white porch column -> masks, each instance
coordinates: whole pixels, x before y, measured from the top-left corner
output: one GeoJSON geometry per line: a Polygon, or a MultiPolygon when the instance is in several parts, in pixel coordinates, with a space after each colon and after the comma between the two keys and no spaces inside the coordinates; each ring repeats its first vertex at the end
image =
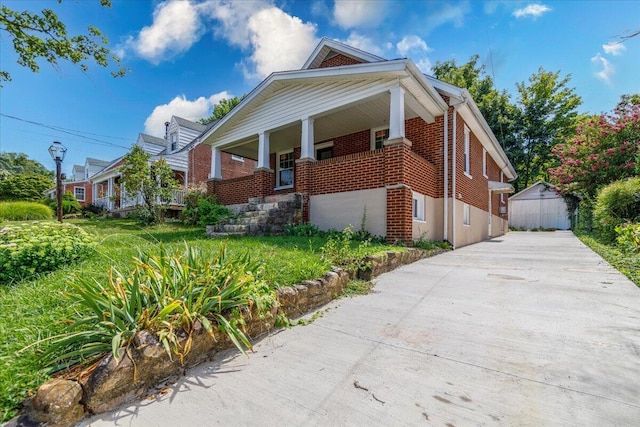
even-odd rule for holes
{"type": "Polygon", "coordinates": [[[314,119],[308,117],[303,119],[302,120],[301,147],[301,160],[306,159],[315,160],[314,139],[314,119]]]}
{"type": "Polygon", "coordinates": [[[211,151],[212,151],[211,156],[211,170],[209,178],[213,179],[222,180],[221,161],[221,154],[218,148],[212,146],[211,151]]]}
{"type": "Polygon", "coordinates": [[[113,203],[111,198],[113,197],[114,193],[114,188],[113,190],[114,182],[113,178],[109,178],[107,182],[108,184],[107,195],[108,193],[108,199],[107,203],[109,208],[109,210],[113,210],[114,206],[111,204],[113,203]]]}
{"type": "Polygon", "coordinates": [[[260,132],[259,135],[258,160],[257,169],[270,169],[269,152],[270,152],[269,139],[269,132],[260,132]]]}
{"type": "Polygon", "coordinates": [[[398,85],[390,89],[390,107],[389,130],[389,140],[406,137],[405,136],[404,107],[404,98],[405,90],[398,85]]]}

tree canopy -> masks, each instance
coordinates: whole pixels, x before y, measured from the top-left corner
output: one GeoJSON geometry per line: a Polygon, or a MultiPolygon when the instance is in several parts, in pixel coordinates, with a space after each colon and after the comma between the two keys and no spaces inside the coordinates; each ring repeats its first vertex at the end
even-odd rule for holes
{"type": "MultiPolygon", "coordinates": [[[[128,70],[121,66],[120,58],[112,54],[108,47],[108,39],[95,26],[89,26],[86,35],[68,35],[66,26],[51,9],[43,9],[39,14],[28,11],[18,11],[8,8],[5,1],[0,7],[0,31],[4,31],[8,36],[18,57],[17,63],[37,73],[40,68],[38,60],[43,59],[56,68],[60,59],[79,65],[82,71],[88,71],[88,61],[92,60],[103,68],[114,64],[113,77],[123,76],[128,70]]],[[[11,76],[9,72],[0,69],[0,88],[3,81],[12,81],[11,76]]],[[[100,0],[101,6],[111,7],[111,0],[100,0]]]]}
{"type": "Polygon", "coordinates": [[[234,97],[226,99],[222,99],[214,105],[213,111],[211,116],[198,120],[202,124],[208,124],[222,118],[227,114],[247,96],[243,94],[242,98],[234,97]]]}
{"type": "Polygon", "coordinates": [[[34,160],[28,158],[28,156],[22,153],[15,153],[5,152],[0,154],[0,180],[9,176],[9,175],[24,174],[32,174],[41,175],[52,178],[54,176],[54,172],[47,169],[40,163],[34,160]]]}

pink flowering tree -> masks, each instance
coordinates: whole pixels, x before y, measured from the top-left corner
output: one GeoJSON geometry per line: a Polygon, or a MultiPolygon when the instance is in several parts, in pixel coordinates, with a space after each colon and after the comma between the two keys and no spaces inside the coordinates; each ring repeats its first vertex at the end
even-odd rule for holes
{"type": "Polygon", "coordinates": [[[640,153],[640,104],[635,104],[616,109],[612,114],[605,114],[598,116],[590,116],[583,119],[577,127],[575,136],[568,138],[565,142],[558,144],[552,149],[552,153],[558,158],[560,165],[549,170],[552,179],[555,183],[559,192],[566,195],[572,194],[592,199],[599,188],[615,181],[636,175],[640,167],[636,167],[640,153]]]}

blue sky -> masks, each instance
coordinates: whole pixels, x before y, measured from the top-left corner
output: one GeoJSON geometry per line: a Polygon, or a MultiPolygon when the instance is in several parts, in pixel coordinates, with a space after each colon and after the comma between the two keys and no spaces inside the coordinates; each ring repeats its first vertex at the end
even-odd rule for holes
{"type": "Polygon", "coordinates": [[[141,132],[163,136],[163,123],[173,114],[194,120],[210,115],[212,105],[221,98],[246,94],[271,72],[299,68],[322,37],[330,37],[389,59],[409,56],[427,74],[432,63],[453,59],[462,64],[477,53],[495,79],[496,87],[515,94],[515,83],[525,81],[540,68],[572,75],[570,84],[583,99],[582,112],[600,113],[610,111],[624,93],[640,93],[640,36],[618,44],[619,36],[640,29],[640,1],[462,1],[458,2],[414,1],[243,1],[183,0],[153,1],[113,0],[112,8],[99,7],[99,0],[49,1],[0,0],[2,4],[17,10],[49,8],[56,12],[72,34],[85,33],[88,25],[96,25],[109,39],[111,48],[123,56],[123,63],[132,70],[123,78],[113,79],[107,70],[92,64],[88,73],[64,62],[55,68],[43,62],[38,75],[18,66],[6,34],[0,33],[0,69],[11,72],[13,80],[0,89],[0,152],[22,152],[53,170],[54,166],[47,151],[52,141],[59,140],[69,149],[62,169],[69,174],[73,164],[83,164],[86,156],[107,160],[123,155],[141,132]]]}

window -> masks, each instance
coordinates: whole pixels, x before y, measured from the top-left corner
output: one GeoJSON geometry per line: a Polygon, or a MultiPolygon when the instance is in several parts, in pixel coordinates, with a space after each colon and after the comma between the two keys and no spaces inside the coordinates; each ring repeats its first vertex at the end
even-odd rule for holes
{"type": "MultiPolygon", "coordinates": [[[[503,204],[505,203],[504,198],[504,193],[501,193],[500,196],[500,200],[501,204],[503,204]]],[[[501,170],[500,175],[500,182],[504,182],[504,174],[501,170]]]]}
{"type": "Polygon", "coordinates": [[[389,128],[377,128],[371,130],[371,149],[374,150],[378,149],[383,148],[384,143],[389,137],[389,128]]]}
{"type": "Polygon", "coordinates": [[[77,200],[81,202],[84,202],[85,200],[85,188],[83,187],[74,187],[74,195],[77,200]]]}
{"type": "Polygon", "coordinates": [[[465,124],[464,129],[464,172],[467,176],[471,177],[470,170],[470,132],[467,126],[465,124]]]}
{"type": "Polygon", "coordinates": [[[465,226],[469,226],[470,224],[470,207],[469,205],[465,203],[463,207],[463,223],[465,226]]]}
{"type": "Polygon", "coordinates": [[[418,193],[414,192],[412,196],[413,214],[413,219],[419,221],[425,221],[424,210],[424,196],[418,193]]]}
{"type": "Polygon", "coordinates": [[[483,169],[483,176],[486,178],[488,178],[487,169],[487,152],[485,148],[483,148],[483,165],[482,163],[483,169]]]}
{"type": "Polygon", "coordinates": [[[232,153],[231,158],[232,160],[240,162],[244,162],[244,158],[241,156],[233,155],[232,153]]]}
{"type": "Polygon", "coordinates": [[[333,141],[315,145],[315,156],[316,160],[324,160],[329,159],[333,157],[333,141]]]}
{"type": "Polygon", "coordinates": [[[178,137],[177,133],[172,133],[170,136],[170,140],[171,144],[170,149],[171,152],[176,151],[178,147],[178,137]]]}
{"type": "Polygon", "coordinates": [[[282,152],[277,154],[277,177],[276,188],[289,188],[293,187],[294,183],[294,164],[293,151],[289,151],[287,152],[282,152]]]}

